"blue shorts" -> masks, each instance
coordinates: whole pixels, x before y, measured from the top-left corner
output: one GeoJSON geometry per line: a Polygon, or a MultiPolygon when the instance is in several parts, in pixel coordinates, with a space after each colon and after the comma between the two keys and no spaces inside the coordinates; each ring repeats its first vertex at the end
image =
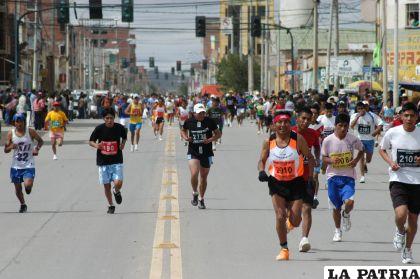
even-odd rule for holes
{"type": "Polygon", "coordinates": [[[329,178],[327,182],[328,182],[328,195],[330,203],[337,209],[340,209],[343,204],[345,200],[353,200],[355,193],[355,181],[353,178],[345,176],[334,176],[329,178]]]}
{"type": "Polygon", "coordinates": [[[364,147],[364,150],[366,153],[373,154],[374,150],[375,141],[373,140],[361,140],[362,143],[364,147]]]}
{"type": "Polygon", "coordinates": [[[102,184],[108,184],[116,180],[123,181],[123,164],[113,164],[111,165],[99,166],[99,183],[102,184]]]}
{"type": "Polygon", "coordinates": [[[11,168],[10,173],[11,182],[14,183],[23,183],[25,179],[32,179],[32,181],[35,177],[35,168],[18,169],[12,168],[11,168]]]}
{"type": "Polygon", "coordinates": [[[129,127],[130,132],[135,132],[135,130],[143,128],[142,127],[142,123],[137,123],[135,124],[131,123],[130,122],[129,127]]]}

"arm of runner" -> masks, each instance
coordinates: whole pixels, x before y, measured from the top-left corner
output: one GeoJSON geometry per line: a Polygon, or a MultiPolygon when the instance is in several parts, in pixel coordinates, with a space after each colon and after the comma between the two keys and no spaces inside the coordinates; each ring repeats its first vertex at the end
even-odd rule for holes
{"type": "Polygon", "coordinates": [[[390,136],[391,137],[388,131],[382,139],[379,150],[379,153],[385,162],[390,166],[393,171],[396,171],[401,168],[400,167],[397,162],[394,162],[387,152],[388,151],[386,150],[391,148],[390,136]]]}
{"type": "Polygon", "coordinates": [[[17,147],[16,145],[12,143],[12,131],[9,131],[6,138],[6,144],[5,142],[4,152],[7,153],[8,153],[17,147]]]}
{"type": "Polygon", "coordinates": [[[37,142],[37,146],[35,147],[37,151],[39,151],[43,145],[44,143],[43,139],[41,138],[37,132],[33,129],[29,129],[29,133],[32,139],[36,140],[37,142]]]}
{"type": "Polygon", "coordinates": [[[300,135],[298,133],[297,138],[298,151],[302,153],[308,160],[308,175],[311,179],[313,176],[313,171],[315,164],[314,158],[308,147],[306,140],[300,135]]]}
{"type": "Polygon", "coordinates": [[[354,168],[362,157],[363,157],[364,153],[364,151],[363,150],[359,150],[356,157],[349,163],[350,167],[354,168]]]}
{"type": "Polygon", "coordinates": [[[373,134],[371,135],[374,137],[380,134],[382,130],[383,126],[383,122],[382,119],[380,119],[375,113],[374,116],[374,121],[376,126],[375,126],[376,128],[373,134]]]}
{"type": "Polygon", "coordinates": [[[192,141],[192,138],[188,136],[188,130],[184,128],[182,128],[181,132],[181,136],[185,141],[190,142],[192,141]]]}
{"type": "Polygon", "coordinates": [[[204,140],[204,144],[207,144],[212,142],[218,140],[221,136],[222,135],[219,129],[215,129],[214,131],[213,129],[213,136],[209,138],[204,140]]]}
{"type": "Polygon", "coordinates": [[[352,116],[353,120],[351,120],[350,128],[353,129],[354,129],[357,123],[357,122],[361,115],[358,113],[355,114],[357,115],[353,117],[352,116]]]}
{"type": "Polygon", "coordinates": [[[131,108],[131,104],[128,106],[127,107],[124,112],[125,114],[130,115],[131,115],[130,112],[131,108]]]}
{"type": "Polygon", "coordinates": [[[269,154],[269,141],[267,140],[266,139],[263,143],[262,150],[260,155],[260,159],[258,162],[257,168],[259,172],[259,176],[258,177],[259,181],[263,182],[268,180],[268,176],[266,172],[265,173],[265,168],[266,162],[268,158],[269,154]]]}

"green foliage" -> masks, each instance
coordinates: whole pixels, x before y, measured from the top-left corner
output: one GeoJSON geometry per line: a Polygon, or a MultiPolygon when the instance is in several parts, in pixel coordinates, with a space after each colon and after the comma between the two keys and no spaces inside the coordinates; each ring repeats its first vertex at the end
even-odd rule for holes
{"type": "MultiPolygon", "coordinates": [[[[217,66],[217,71],[216,75],[217,83],[223,87],[221,88],[225,91],[231,90],[239,92],[244,92],[248,91],[248,58],[244,56],[241,61],[239,54],[227,54],[217,66]]],[[[254,88],[260,88],[260,65],[254,58],[254,88]]]]}

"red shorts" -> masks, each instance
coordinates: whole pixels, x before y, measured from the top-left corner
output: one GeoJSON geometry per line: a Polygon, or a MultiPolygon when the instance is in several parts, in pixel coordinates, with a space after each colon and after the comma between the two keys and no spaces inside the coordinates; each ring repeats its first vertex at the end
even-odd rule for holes
{"type": "Polygon", "coordinates": [[[62,132],[54,132],[50,131],[50,139],[52,140],[63,139],[64,137],[64,133],[62,132]]]}

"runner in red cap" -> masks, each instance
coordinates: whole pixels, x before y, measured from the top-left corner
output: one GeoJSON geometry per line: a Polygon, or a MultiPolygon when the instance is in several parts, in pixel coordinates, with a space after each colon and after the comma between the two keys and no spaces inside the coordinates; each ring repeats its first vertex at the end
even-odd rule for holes
{"type": "Polygon", "coordinates": [[[61,111],[61,104],[58,102],[53,102],[53,110],[48,113],[45,119],[45,126],[46,130],[49,126],[50,131],[50,135],[51,143],[53,154],[53,160],[58,160],[57,153],[57,149],[55,145],[62,146],[64,137],[64,128],[68,121],[67,117],[63,111],[61,111]]]}

